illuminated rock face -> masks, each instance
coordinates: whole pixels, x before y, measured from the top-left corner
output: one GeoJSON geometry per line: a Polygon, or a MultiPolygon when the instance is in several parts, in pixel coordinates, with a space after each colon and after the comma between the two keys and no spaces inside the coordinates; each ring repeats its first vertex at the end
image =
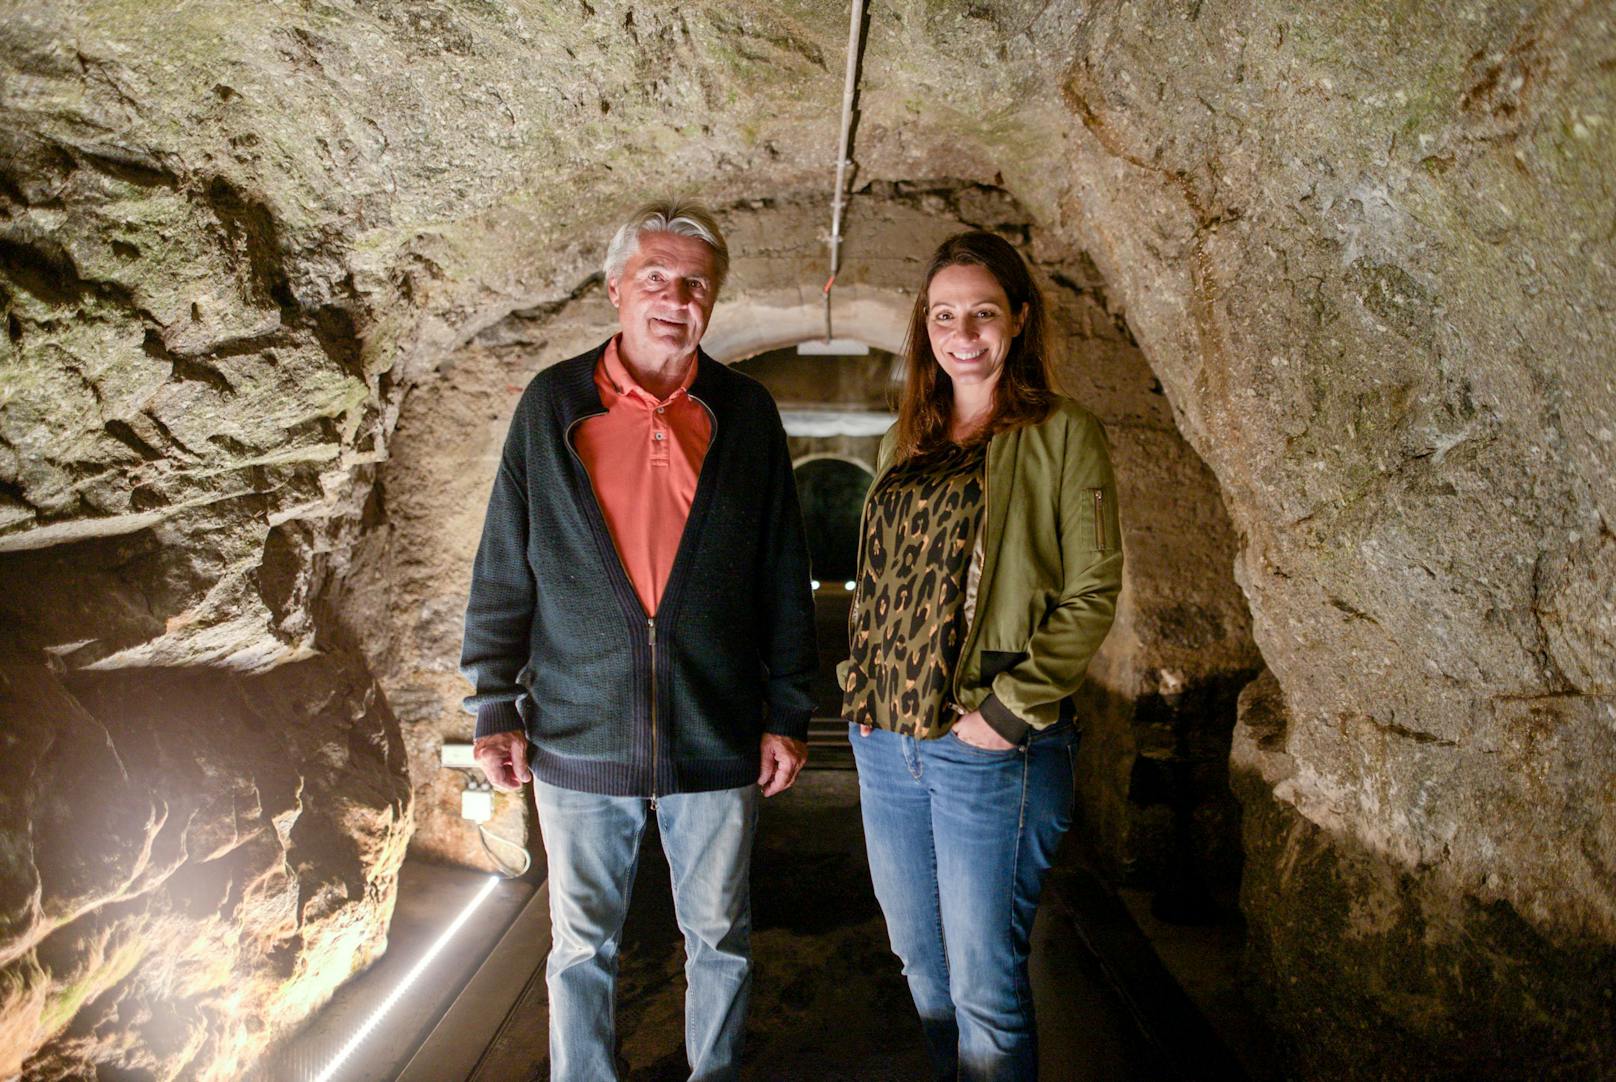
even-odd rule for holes
{"type": "MultiPolygon", "coordinates": [[[[648,191],[689,190],[722,208],[742,260],[730,296],[749,327],[813,325],[846,20],[829,5],[411,4],[153,6],[107,0],[8,14],[0,27],[0,642],[7,666],[0,898],[0,1074],[29,1058],[42,1078],[108,1070],[230,1078],[379,944],[415,789],[426,852],[458,858],[435,748],[454,723],[458,590],[510,396],[538,366],[592,343],[611,322],[591,277],[612,219],[648,191]],[[60,804],[92,787],[94,808],[60,804]]],[[[1130,491],[1130,592],[1094,684],[1084,812],[1120,872],[1155,862],[1149,760],[1188,764],[1202,787],[1221,784],[1214,734],[1194,718],[1228,718],[1237,680],[1267,662],[1233,737],[1254,970],[1302,1074],[1373,1078],[1511,1069],[1525,1078],[1608,1074],[1616,922],[1616,392],[1609,365],[1616,31],[1604,5],[1297,6],[1266,0],[1179,9],[1032,3],[898,3],[871,15],[847,266],[837,287],[852,321],[878,327],[938,233],[965,222],[1009,229],[1067,295],[1068,386],[1107,417],[1130,491]]]]}
{"type": "Polygon", "coordinates": [[[25,1062],[28,1077],[94,1077],[92,1064],[159,1077],[240,1078],[274,1038],[314,1009],[345,979],[382,949],[408,833],[410,794],[398,730],[361,665],[326,655],[252,677],[217,669],[131,670],[73,677],[70,689],[43,667],[8,664],[0,676],[0,702],[7,720],[7,786],[0,807],[7,843],[0,941],[8,976],[0,1006],[5,1022],[0,1073],[11,1078],[25,1062]]]}

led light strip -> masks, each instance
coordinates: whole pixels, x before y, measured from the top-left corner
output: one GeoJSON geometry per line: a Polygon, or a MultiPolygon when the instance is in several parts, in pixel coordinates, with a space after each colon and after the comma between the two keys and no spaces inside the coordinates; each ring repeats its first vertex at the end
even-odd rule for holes
{"type": "Polygon", "coordinates": [[[384,1001],[354,1034],[321,1073],[312,1082],[329,1082],[355,1050],[398,1002],[431,964],[444,947],[448,944],[502,880],[493,875],[384,1001]]]}

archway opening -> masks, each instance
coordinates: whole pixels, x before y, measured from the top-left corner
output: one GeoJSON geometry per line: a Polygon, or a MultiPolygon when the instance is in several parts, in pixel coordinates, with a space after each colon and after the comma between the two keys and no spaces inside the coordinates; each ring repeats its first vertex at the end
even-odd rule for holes
{"type": "Polygon", "coordinates": [[[866,466],[843,458],[827,456],[805,460],[793,469],[808,540],[813,579],[823,587],[841,586],[853,579],[856,568],[860,516],[863,500],[874,476],[866,466]]]}
{"type": "MultiPolygon", "coordinates": [[[[845,736],[840,720],[841,695],[835,668],[847,655],[847,618],[853,592],[847,586],[855,577],[862,503],[874,476],[880,438],[894,421],[900,357],[874,345],[842,354],[804,353],[793,342],[736,362],[733,367],[761,381],[775,398],[787,436],[811,555],[819,665],[812,689],[816,708],[809,739],[818,765],[847,766],[845,736]]],[[[891,319],[884,339],[895,337],[897,322],[891,319]]]]}

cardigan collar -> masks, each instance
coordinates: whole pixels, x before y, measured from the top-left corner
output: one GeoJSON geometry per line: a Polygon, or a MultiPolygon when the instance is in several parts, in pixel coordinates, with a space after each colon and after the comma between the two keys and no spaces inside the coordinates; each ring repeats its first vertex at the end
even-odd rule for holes
{"type": "MultiPolygon", "coordinates": [[[[594,373],[611,339],[607,339],[589,351],[558,365],[555,403],[563,426],[569,426],[579,419],[604,412],[605,408],[594,380],[594,373]]],[[[718,414],[727,403],[726,390],[733,376],[726,367],[698,347],[696,375],[686,392],[718,414]]]]}

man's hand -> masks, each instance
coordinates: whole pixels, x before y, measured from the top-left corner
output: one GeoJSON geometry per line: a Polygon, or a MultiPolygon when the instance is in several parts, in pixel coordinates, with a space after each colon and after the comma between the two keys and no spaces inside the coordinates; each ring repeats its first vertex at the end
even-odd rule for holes
{"type": "Polygon", "coordinates": [[[766,733],[761,738],[761,771],[757,783],[762,789],[763,797],[770,797],[791,787],[807,760],[808,748],[805,742],[776,734],[766,733]]]}
{"type": "Polygon", "coordinates": [[[514,730],[491,734],[476,739],[473,746],[474,757],[495,789],[506,792],[517,791],[532,778],[527,763],[527,741],[525,731],[514,730]]]}

